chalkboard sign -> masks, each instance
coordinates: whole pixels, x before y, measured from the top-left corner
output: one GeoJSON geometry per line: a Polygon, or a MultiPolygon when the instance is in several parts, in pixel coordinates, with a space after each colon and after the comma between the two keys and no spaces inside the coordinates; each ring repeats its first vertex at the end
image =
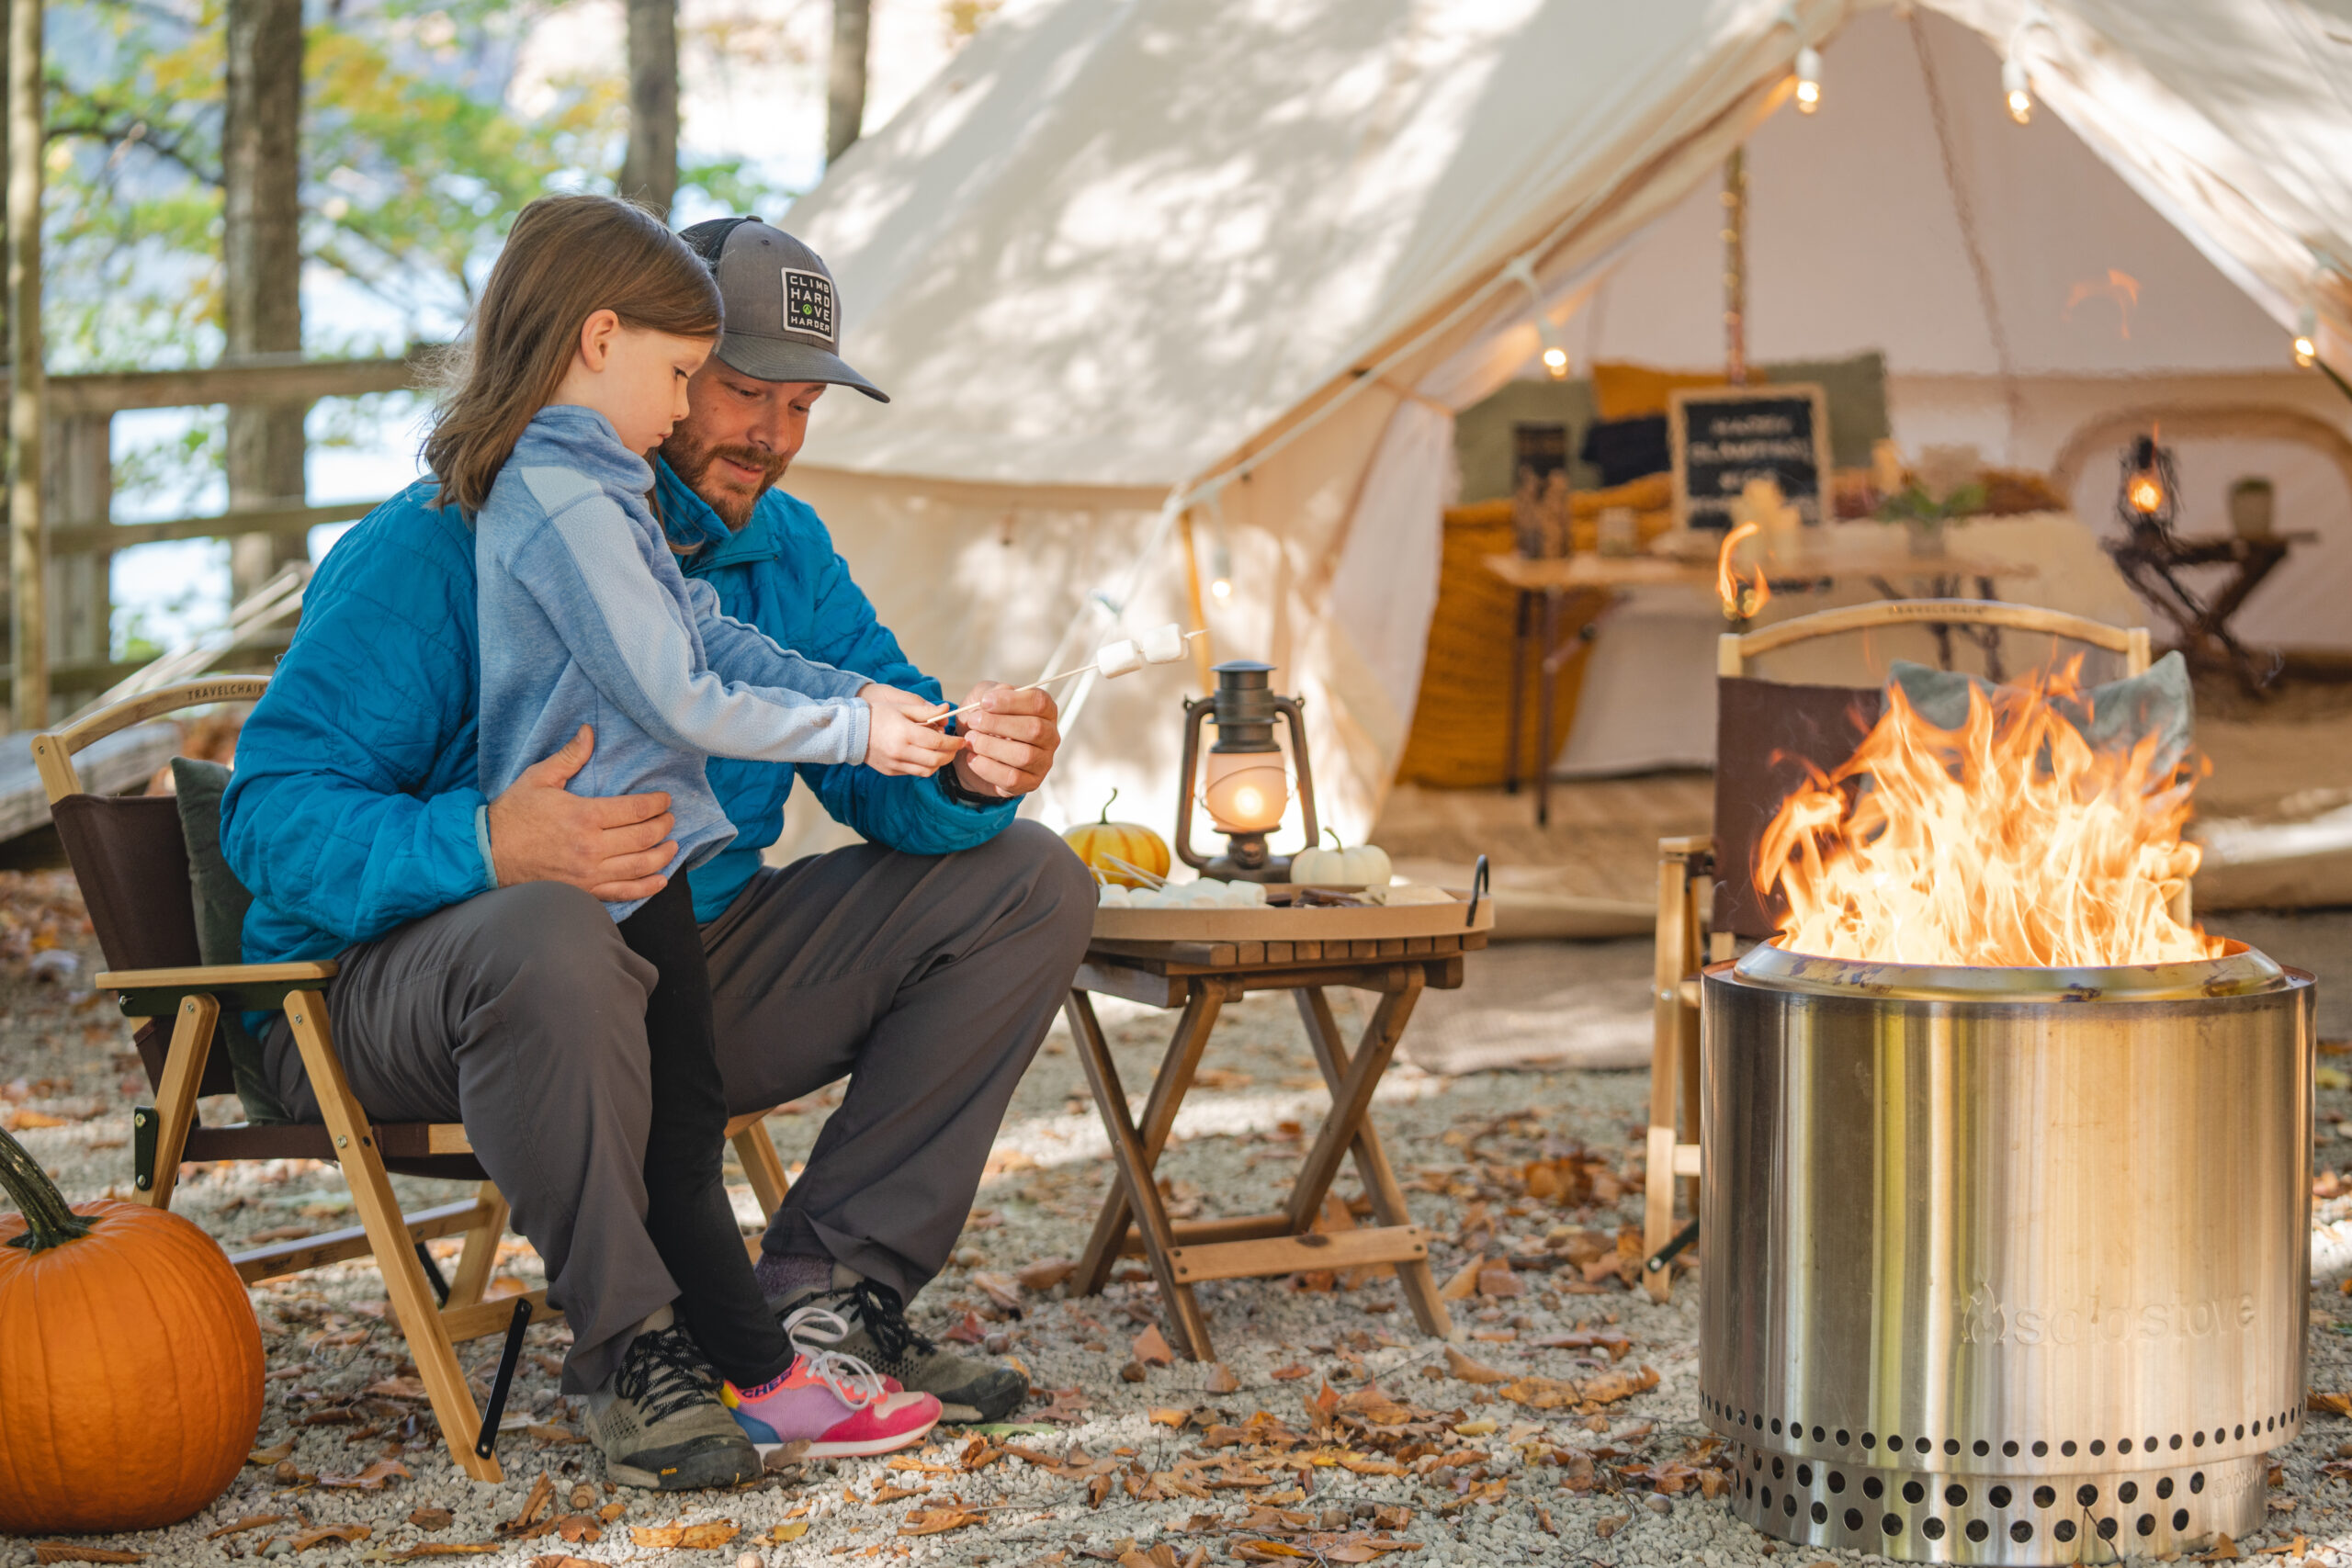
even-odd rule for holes
{"type": "Polygon", "coordinates": [[[1831,469],[1826,393],[1818,384],[1792,384],[1741,388],[1690,389],[1672,393],[1668,415],[1675,519],[1679,527],[1722,530],[1731,525],[1731,508],[1749,480],[1770,476],[1807,525],[1820,523],[1831,469]]]}

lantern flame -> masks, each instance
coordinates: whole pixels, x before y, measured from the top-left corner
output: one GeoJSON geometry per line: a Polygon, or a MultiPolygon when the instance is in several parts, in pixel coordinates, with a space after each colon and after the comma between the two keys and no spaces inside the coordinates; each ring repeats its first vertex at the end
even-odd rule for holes
{"type": "Polygon", "coordinates": [[[1778,944],[1793,952],[1848,960],[1941,965],[2064,967],[2187,962],[2220,954],[2222,942],[2176,921],[2167,908],[2195,873],[2202,852],[2179,835],[2189,816],[2194,770],[2159,758],[2160,737],[2145,737],[2126,751],[2095,749],[2053,699],[2079,699],[2078,660],[2047,682],[1972,693],[1967,718],[1957,729],[1939,729],[1914,710],[1898,686],[1889,688],[1885,713],[1846,764],[1787,796],[1760,841],[1755,877],[1767,897],[1777,884],[1789,901],[1778,944]]]}
{"type": "Polygon", "coordinates": [[[1739,571],[1733,562],[1734,551],[1743,540],[1760,532],[1760,525],[1753,519],[1740,523],[1728,530],[1719,549],[1716,588],[1725,618],[1735,620],[1750,619],[1770,601],[1770,591],[1761,566],[1758,568],[1751,579],[1739,571]]]}

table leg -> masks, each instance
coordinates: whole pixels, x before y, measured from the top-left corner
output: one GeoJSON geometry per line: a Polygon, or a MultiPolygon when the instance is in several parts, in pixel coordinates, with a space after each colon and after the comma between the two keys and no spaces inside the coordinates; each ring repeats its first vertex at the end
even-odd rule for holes
{"type": "MultiPolygon", "coordinates": [[[[1177,1281],[1168,1258],[1175,1239],[1153,1178],[1153,1157],[1148,1154],[1129,1113],[1117,1072],[1087,992],[1073,989],[1067,1007],[1079,1053],[1110,1138],[1117,1181],[1136,1216],[1148,1264],[1158,1283],[1178,1349],[1197,1361],[1211,1359],[1214,1353],[1205,1321],[1190,1286],[1177,1281]]],[[[1181,1100],[1181,1089],[1170,1099],[1181,1100]]]]}
{"type": "Polygon", "coordinates": [[[1374,1089],[1385,1070],[1426,980],[1417,965],[1406,972],[1405,983],[1399,990],[1383,995],[1363,1038],[1339,1082],[1332,1086],[1333,1105],[1295,1180],[1286,1209],[1294,1235],[1306,1234],[1319,1212],[1342,1157],[1363,1127],[1374,1089]]]}
{"type": "Polygon", "coordinates": [[[1548,826],[1548,777],[1553,750],[1552,725],[1556,675],[1550,654],[1556,640],[1558,594],[1548,590],[1544,593],[1538,648],[1537,716],[1537,753],[1532,766],[1537,802],[1536,820],[1539,828],[1548,826]]]}
{"type": "MultiPolygon", "coordinates": [[[[1400,1226],[1411,1224],[1403,1194],[1369,1114],[1361,1124],[1352,1145],[1353,1159],[1375,1214],[1384,1225],[1400,1226]]],[[[1336,1100],[1351,1062],[1327,995],[1321,987],[1303,987],[1293,993],[1321,1070],[1336,1100]]],[[[1452,1339],[1455,1333],[1428,1262],[1417,1260],[1393,1265],[1400,1287],[1420,1328],[1430,1337],[1452,1339]]]]}
{"type": "MultiPolygon", "coordinates": [[[[1187,1092],[1224,1001],[1224,988],[1212,982],[1195,981],[1159,1073],[1153,1081],[1139,1132],[1147,1162],[1155,1168],[1170,1135],[1182,1096],[1187,1092]]],[[[1096,1294],[1103,1288],[1121,1248],[1131,1213],[1123,1187],[1114,1181],[1074,1278],[1078,1294],[1096,1294]]],[[[1091,1006],[1084,992],[1073,992],[1069,1007],[1074,1035],[1080,1030],[1076,1010],[1082,1004],[1091,1017],[1091,1006]]]]}

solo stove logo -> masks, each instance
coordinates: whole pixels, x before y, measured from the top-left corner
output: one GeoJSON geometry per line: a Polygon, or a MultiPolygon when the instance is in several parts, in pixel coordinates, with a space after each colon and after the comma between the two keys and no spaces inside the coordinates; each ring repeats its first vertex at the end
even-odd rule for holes
{"type": "Polygon", "coordinates": [[[2253,1325],[2257,1312],[2252,1293],[2242,1293],[2234,1299],[2098,1308],[2050,1310],[2003,1304],[1989,1286],[1981,1283],[1960,1309],[1962,1343],[2068,1346],[2102,1343],[2182,1341],[2210,1337],[2221,1332],[2242,1332],[2253,1325]]]}

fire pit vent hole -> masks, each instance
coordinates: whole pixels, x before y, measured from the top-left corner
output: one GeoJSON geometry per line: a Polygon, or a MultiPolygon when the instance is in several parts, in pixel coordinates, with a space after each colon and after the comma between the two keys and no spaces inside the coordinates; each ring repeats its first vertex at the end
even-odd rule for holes
{"type": "Polygon", "coordinates": [[[1966,1487],[1957,1484],[1947,1486],[1945,1493],[1945,1499],[1948,1505],[1954,1507],[1965,1506],[1968,1499],[1968,1493],[1966,1487]]]}
{"type": "Polygon", "coordinates": [[[1984,1520],[1973,1519],[1967,1522],[1963,1532],[1971,1542],[1982,1542],[1988,1537],[1989,1529],[1984,1520]]]}
{"type": "Polygon", "coordinates": [[[1932,1517],[1922,1522],[1921,1531],[1928,1539],[1932,1540],[1939,1540],[1944,1536],[1946,1529],[1944,1522],[1941,1518],[1932,1517]]]}
{"type": "Polygon", "coordinates": [[[2033,1534],[2033,1527],[2029,1521],[2018,1520],[2011,1524],[2009,1533],[2013,1541],[2022,1544],[2030,1540],[2033,1534]]]}
{"type": "Polygon", "coordinates": [[[2077,1532],[2075,1523],[2071,1520],[2061,1520],[2052,1526],[2052,1537],[2063,1543],[2072,1541],[2077,1532]]]}

